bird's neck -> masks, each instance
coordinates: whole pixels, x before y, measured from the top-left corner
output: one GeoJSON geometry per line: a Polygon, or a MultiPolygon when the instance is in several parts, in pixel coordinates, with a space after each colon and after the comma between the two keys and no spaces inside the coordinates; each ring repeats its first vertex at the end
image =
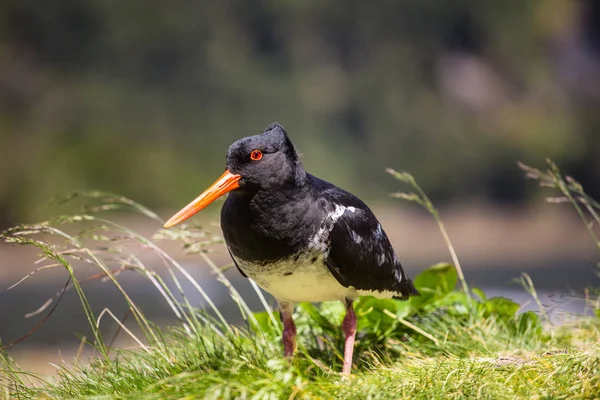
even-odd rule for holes
{"type": "Polygon", "coordinates": [[[309,193],[308,188],[303,186],[282,185],[276,188],[260,189],[253,192],[233,192],[231,195],[233,200],[237,205],[237,209],[244,209],[250,218],[264,219],[267,218],[279,221],[295,218],[305,211],[304,208],[308,207],[308,203],[305,200],[309,193]]]}
{"type": "Polygon", "coordinates": [[[261,260],[272,260],[286,257],[297,252],[305,245],[302,234],[305,221],[310,206],[306,199],[309,194],[308,190],[287,190],[284,186],[279,190],[259,190],[254,193],[232,192],[222,210],[222,226],[226,241],[232,252],[238,256],[246,259],[261,260]]]}

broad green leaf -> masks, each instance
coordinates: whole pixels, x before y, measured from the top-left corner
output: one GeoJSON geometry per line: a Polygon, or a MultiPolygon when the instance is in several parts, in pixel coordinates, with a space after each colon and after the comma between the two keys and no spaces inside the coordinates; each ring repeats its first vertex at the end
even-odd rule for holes
{"type": "Polygon", "coordinates": [[[532,311],[528,311],[519,315],[517,327],[517,331],[522,334],[527,333],[533,332],[538,333],[540,332],[542,328],[540,323],[540,319],[538,315],[532,311]]]}
{"type": "Polygon", "coordinates": [[[258,312],[254,313],[254,316],[258,324],[258,326],[254,328],[262,331],[266,333],[275,333],[276,331],[270,318],[268,312],[264,311],[262,312],[258,312]]]}
{"type": "Polygon", "coordinates": [[[432,303],[437,307],[442,307],[446,308],[448,313],[452,315],[465,315],[469,314],[469,301],[465,293],[454,290],[448,293],[444,296],[440,298],[435,299],[432,303]]]}
{"type": "Polygon", "coordinates": [[[415,278],[414,285],[420,293],[420,296],[411,297],[410,302],[411,306],[415,309],[421,308],[437,299],[441,298],[454,289],[458,279],[456,270],[453,265],[446,263],[440,263],[434,265],[423,271],[415,278]]]}
{"type": "Polygon", "coordinates": [[[503,317],[507,317],[511,318],[515,316],[520,306],[512,300],[504,297],[493,297],[488,300],[484,303],[486,308],[485,316],[494,315],[498,315],[503,317]]]}
{"type": "Polygon", "coordinates": [[[396,300],[390,299],[380,299],[370,296],[366,296],[358,299],[355,303],[355,310],[358,321],[358,329],[362,331],[382,332],[388,329],[395,323],[395,319],[385,314],[385,310],[394,315],[396,314],[397,306],[396,300]]]}
{"type": "Polygon", "coordinates": [[[483,291],[484,290],[482,290],[478,288],[471,288],[471,290],[478,298],[479,296],[480,301],[485,302],[487,299],[487,297],[483,291]]]}
{"type": "Polygon", "coordinates": [[[409,301],[406,301],[396,300],[396,315],[400,318],[406,318],[414,314],[415,313],[415,309],[414,309],[409,301]]]}

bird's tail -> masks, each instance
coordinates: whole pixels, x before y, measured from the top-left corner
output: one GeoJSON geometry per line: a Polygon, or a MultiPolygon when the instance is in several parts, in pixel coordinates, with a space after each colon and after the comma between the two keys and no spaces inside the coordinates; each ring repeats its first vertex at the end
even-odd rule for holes
{"type": "Polygon", "coordinates": [[[403,300],[407,300],[411,296],[421,295],[415,287],[413,283],[409,278],[405,276],[397,289],[399,295],[392,298],[403,300]]]}

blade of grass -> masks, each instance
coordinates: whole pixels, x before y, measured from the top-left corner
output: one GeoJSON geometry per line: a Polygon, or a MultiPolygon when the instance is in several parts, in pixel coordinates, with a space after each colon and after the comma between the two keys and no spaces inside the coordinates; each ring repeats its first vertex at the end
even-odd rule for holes
{"type": "Polygon", "coordinates": [[[114,222],[101,218],[92,217],[101,222],[108,224],[128,233],[129,235],[150,248],[164,260],[168,261],[167,268],[174,282],[177,286],[179,290],[183,293],[183,289],[173,272],[169,266],[170,264],[179,271],[195,288],[209,305],[213,311],[221,321],[224,326],[229,327],[228,323],[214,303],[203,289],[191,275],[175,260],[168,254],[158,247],[155,243],[134,231],[114,222]]]}
{"type": "Polygon", "coordinates": [[[119,325],[120,329],[126,332],[138,345],[142,349],[149,354],[152,354],[149,347],[143,344],[143,342],[136,336],[122,323],[120,319],[115,316],[110,309],[104,308],[100,313],[96,321],[96,325],[99,330],[101,320],[104,315],[107,314],[119,325]]]}
{"type": "Polygon", "coordinates": [[[456,252],[451,242],[448,234],[437,209],[423,190],[411,174],[404,172],[399,172],[387,167],[386,171],[397,179],[410,185],[417,193],[396,193],[391,196],[414,202],[422,206],[432,215],[438,226],[439,230],[448,249],[457,272],[463,290],[467,298],[468,307],[472,308],[472,297],[456,252]]]}

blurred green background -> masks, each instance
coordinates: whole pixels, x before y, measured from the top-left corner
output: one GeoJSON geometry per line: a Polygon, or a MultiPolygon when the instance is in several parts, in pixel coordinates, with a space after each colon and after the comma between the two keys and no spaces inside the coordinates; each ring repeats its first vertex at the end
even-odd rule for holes
{"type": "Polygon", "coordinates": [[[259,132],[273,120],[283,124],[302,152],[307,169],[370,200],[382,198],[397,185],[383,171],[385,167],[410,171],[439,204],[478,200],[505,205],[525,204],[538,190],[522,179],[516,160],[539,166],[547,156],[580,179],[593,196],[600,192],[600,135],[600,2],[557,0],[466,1],[301,1],[285,0],[165,1],[4,0],[0,4],[0,197],[0,227],[28,219],[49,198],[81,187],[109,190],[131,197],[153,208],[180,207],[221,173],[227,146],[235,139],[259,132]]]}
{"type": "MultiPolygon", "coordinates": [[[[545,158],[553,158],[565,173],[575,176],[592,196],[600,198],[600,0],[398,0],[394,1],[234,0],[210,1],[2,0],[0,10],[0,230],[19,222],[33,222],[59,211],[42,207],[50,198],[84,188],[120,193],[149,207],[165,218],[186,204],[223,172],[227,147],[238,138],[261,132],[272,121],[283,123],[300,151],[307,170],[359,195],[375,209],[410,277],[429,265],[450,258],[434,221],[416,206],[400,203],[386,204],[388,193],[405,188],[383,171],[387,167],[412,173],[439,208],[470,284],[484,288],[489,296],[503,295],[526,305],[532,298],[512,282],[525,270],[552,307],[561,302],[572,312],[582,312],[572,293],[597,284],[597,250],[569,205],[544,205],[542,197],[549,194],[523,178],[516,161],[543,168],[545,158]]],[[[37,266],[35,250],[0,243],[0,338],[5,344],[17,339],[38,323],[23,316],[36,309],[65,284],[63,269],[48,270],[10,291],[5,290],[37,266]]],[[[10,352],[26,370],[56,372],[46,364],[76,354],[80,341],[74,334],[88,331],[76,294],[71,290],[48,324],[10,352]]],[[[226,306],[235,308],[199,257],[185,256],[179,247],[160,243],[226,306]]],[[[134,274],[124,274],[123,279],[154,322],[168,321],[169,311],[162,307],[147,281],[134,274]]],[[[106,306],[121,316],[126,306],[111,285],[91,281],[85,290],[97,313],[106,306]]],[[[128,214],[119,214],[125,224],[151,237],[160,224],[128,219],[128,214]]],[[[219,205],[194,217],[214,230],[219,205]]],[[[252,293],[248,281],[232,270],[230,277],[243,294],[252,293]]],[[[218,266],[231,262],[223,248],[213,255],[218,266]]],[[[77,269],[78,276],[97,272],[77,269]]],[[[105,322],[107,331],[118,328],[105,322]]]]}

